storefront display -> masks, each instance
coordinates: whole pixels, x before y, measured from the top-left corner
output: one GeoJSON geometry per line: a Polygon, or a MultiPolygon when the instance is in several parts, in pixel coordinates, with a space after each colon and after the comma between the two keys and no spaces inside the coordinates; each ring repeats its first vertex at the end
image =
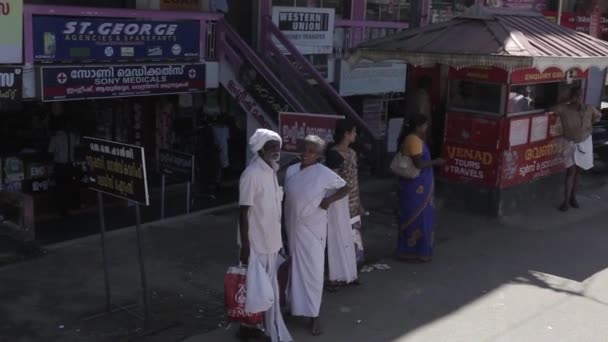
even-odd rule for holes
{"type": "Polygon", "coordinates": [[[541,72],[535,69],[528,69],[509,72],[496,68],[464,68],[459,70],[454,69],[450,70],[450,98],[446,122],[445,142],[443,154],[448,162],[442,171],[441,176],[452,181],[484,187],[505,189],[520,184],[524,184],[563,171],[560,127],[556,116],[550,109],[566,96],[568,88],[576,85],[583,86],[588,74],[576,69],[564,72],[556,68],[550,68],[541,72]]]}

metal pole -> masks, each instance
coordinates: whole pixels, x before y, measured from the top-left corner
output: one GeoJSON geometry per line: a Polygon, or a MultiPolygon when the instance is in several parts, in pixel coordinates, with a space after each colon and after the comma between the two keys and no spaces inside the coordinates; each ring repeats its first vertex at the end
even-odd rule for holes
{"type": "Polygon", "coordinates": [[[144,319],[147,323],[149,318],[149,312],[148,293],[146,276],[142,244],[141,229],[141,218],[140,207],[139,203],[135,203],[136,221],[136,230],[138,249],[138,254],[140,270],[143,303],[144,319]]]}
{"type": "Polygon", "coordinates": [[[190,212],[190,207],[191,189],[191,183],[189,182],[187,182],[187,196],[186,211],[188,215],[190,212]]]}
{"type": "Polygon", "coordinates": [[[559,0],[558,4],[557,21],[557,25],[561,25],[562,10],[563,4],[563,0],[559,0]]]}
{"type": "Polygon", "coordinates": [[[106,231],[105,222],[105,217],[103,199],[103,194],[100,192],[97,193],[98,201],[99,220],[100,230],[100,234],[102,254],[104,274],[105,289],[106,295],[106,310],[109,314],[111,311],[111,295],[110,286],[108,265],[106,252],[105,241],[105,229],[106,231]]]}
{"type": "Polygon", "coordinates": [[[161,176],[161,220],[165,218],[165,175],[164,172],[161,176]]]}

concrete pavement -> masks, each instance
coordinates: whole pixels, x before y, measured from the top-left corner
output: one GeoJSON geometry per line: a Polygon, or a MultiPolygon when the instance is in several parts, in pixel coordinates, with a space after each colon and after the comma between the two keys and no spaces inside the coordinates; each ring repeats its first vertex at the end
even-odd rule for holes
{"type": "MultiPolygon", "coordinates": [[[[325,335],[315,338],[309,336],[302,321],[292,320],[288,324],[297,341],[451,341],[607,341],[608,325],[604,321],[608,314],[608,225],[604,216],[608,211],[608,188],[597,182],[588,182],[580,201],[584,209],[563,214],[556,211],[553,203],[541,203],[518,216],[499,220],[440,210],[435,261],[431,264],[409,265],[393,262],[391,258],[396,239],[394,182],[378,181],[364,187],[364,204],[372,214],[365,221],[365,239],[368,255],[376,261],[389,264],[393,269],[361,275],[363,286],[324,296],[325,335]]],[[[152,321],[146,326],[128,314],[120,313],[87,321],[82,319],[103,309],[104,297],[99,241],[96,236],[54,246],[44,258],[0,268],[0,341],[179,341],[198,342],[235,341],[233,327],[227,330],[223,321],[223,274],[236,259],[235,238],[236,216],[233,210],[218,213],[199,213],[147,225],[144,230],[146,263],[151,291],[152,321]]],[[[139,299],[139,277],[133,228],[109,233],[108,246],[114,304],[128,304],[139,299]]]]}

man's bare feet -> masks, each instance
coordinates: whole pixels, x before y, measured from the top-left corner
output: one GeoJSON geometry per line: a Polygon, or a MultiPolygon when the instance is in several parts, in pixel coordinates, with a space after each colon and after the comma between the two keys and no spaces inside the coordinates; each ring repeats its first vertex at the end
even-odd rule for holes
{"type": "Polygon", "coordinates": [[[314,336],[318,336],[322,335],[323,331],[322,330],[320,319],[319,317],[316,317],[311,319],[311,324],[310,322],[311,328],[311,334],[314,336]]]}

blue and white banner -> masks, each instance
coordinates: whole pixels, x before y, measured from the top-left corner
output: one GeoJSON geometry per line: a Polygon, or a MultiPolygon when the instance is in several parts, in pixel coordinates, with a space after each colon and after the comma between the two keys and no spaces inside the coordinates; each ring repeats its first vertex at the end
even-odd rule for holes
{"type": "Polygon", "coordinates": [[[104,18],[49,16],[34,16],[33,23],[34,54],[36,62],[103,62],[156,60],[197,60],[200,56],[200,36],[199,23],[195,21],[147,21],[104,18]]]}

